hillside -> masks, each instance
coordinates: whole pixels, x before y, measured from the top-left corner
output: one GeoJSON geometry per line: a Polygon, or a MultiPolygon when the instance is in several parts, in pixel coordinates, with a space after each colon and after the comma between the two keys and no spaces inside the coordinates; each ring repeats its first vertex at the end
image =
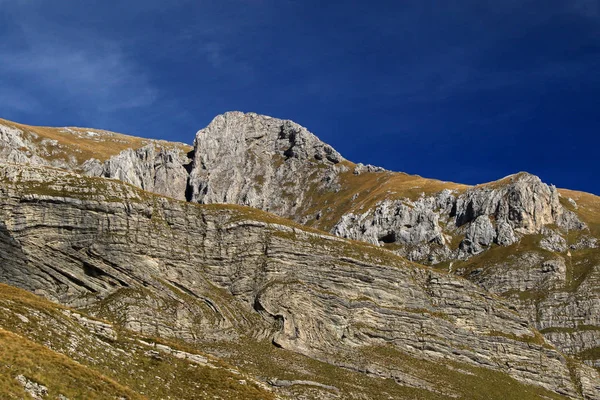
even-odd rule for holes
{"type": "MultiPolygon", "coordinates": [[[[0,280],[77,310],[88,319],[101,318],[120,337],[165,341],[188,352],[210,357],[247,377],[257,397],[306,398],[484,398],[597,397],[600,392],[600,254],[600,199],[594,195],[553,188],[527,172],[475,187],[433,180],[352,163],[298,124],[255,114],[226,113],[197,134],[193,147],[73,128],[37,128],[1,121],[0,208],[0,280]],[[53,161],[47,146],[31,135],[57,141],[62,161],[53,161]],[[72,132],[98,132],[102,139],[97,155],[88,147],[95,136],[72,132]]],[[[86,362],[71,353],[2,322],[6,341],[28,349],[61,353],[83,364],[82,380],[102,375],[112,391],[166,399],[169,392],[146,390],[137,383],[86,362]]],[[[69,382],[28,372],[27,379],[64,389],[69,382]]],[[[171,383],[182,391],[172,398],[186,398],[190,381],[171,383]]],[[[170,368],[189,368],[185,362],[156,373],[179,375],[170,368]]],[[[21,386],[15,376],[10,393],[17,397],[21,386]]],[[[42,300],[35,300],[45,307],[60,307],[42,300]]],[[[249,389],[232,383],[229,391],[249,389]]],[[[207,378],[217,394],[220,386],[207,378]]]]}
{"type": "Polygon", "coordinates": [[[188,154],[192,149],[190,145],[159,140],[145,139],[97,129],[70,127],[56,128],[31,126],[0,119],[0,159],[9,162],[48,166],[76,171],[86,175],[121,179],[144,189],[176,198],[185,199],[185,189],[187,178],[187,173],[184,166],[189,163],[188,154]]]}

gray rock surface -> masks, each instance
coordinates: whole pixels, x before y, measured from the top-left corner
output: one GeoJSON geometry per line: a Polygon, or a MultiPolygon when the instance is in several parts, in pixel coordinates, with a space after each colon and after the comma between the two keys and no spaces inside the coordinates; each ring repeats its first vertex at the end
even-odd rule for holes
{"type": "MultiPolygon", "coordinates": [[[[436,190],[426,190],[427,183],[416,181],[415,186],[401,187],[408,176],[345,161],[336,151],[296,123],[258,115],[233,112],[219,116],[196,136],[193,165],[181,149],[152,145],[124,151],[102,162],[91,158],[80,164],[74,157],[56,158],[56,151],[65,151],[61,144],[0,123],[0,161],[64,168],[99,177],[119,179],[134,186],[177,199],[205,203],[232,203],[260,208],[329,231],[341,237],[363,241],[384,247],[413,261],[435,264],[445,262],[444,268],[470,279],[486,290],[503,296],[515,303],[531,325],[541,330],[545,337],[564,352],[581,357],[590,365],[600,365],[598,354],[600,335],[598,279],[597,233],[579,217],[589,211],[583,202],[560,197],[557,190],[531,175],[522,172],[492,183],[469,188],[436,184],[436,190]],[[399,177],[401,190],[384,184],[399,177]],[[375,192],[377,201],[369,200],[375,192]]],[[[58,234],[39,252],[24,253],[14,246],[11,234],[2,235],[1,250],[19,272],[13,276],[5,270],[0,277],[47,296],[76,306],[88,306],[77,281],[85,283],[85,290],[103,296],[116,287],[139,284],[139,276],[130,282],[126,266],[101,277],[100,281],[68,272],[50,272],[51,278],[32,270],[32,258],[39,261],[57,254],[66,265],[84,264],[91,275],[109,265],[122,265],[122,255],[105,260],[114,250],[110,246],[86,247],[85,258],[76,246],[62,243],[58,234]]],[[[103,179],[80,181],[75,173],[57,184],[50,182],[58,171],[6,167],[4,180],[12,185],[24,179],[35,189],[21,203],[40,202],[51,205],[67,193],[75,193],[69,205],[119,215],[116,220],[96,221],[116,229],[131,223],[129,214],[143,213],[157,226],[165,224],[188,231],[189,218],[183,210],[174,221],[163,218],[155,197],[103,179]],[[114,210],[116,202],[127,211],[125,217],[114,210]],[[137,205],[145,202],[154,206],[140,209],[137,205]]],[[[171,297],[153,296],[133,291],[126,302],[103,303],[101,311],[124,319],[127,328],[195,341],[200,337],[239,337],[234,327],[250,323],[244,307],[221,308],[206,296],[192,306],[175,305],[171,297]],[[173,315],[156,322],[155,315],[162,309],[173,309],[173,315]],[[197,325],[212,327],[200,334],[197,325]],[[218,317],[206,312],[206,307],[216,311],[218,317]]],[[[258,304],[270,312],[259,310],[274,326],[288,320],[284,333],[274,334],[267,325],[251,333],[257,337],[273,337],[277,343],[317,358],[331,359],[326,346],[317,350],[303,338],[294,338],[296,328],[310,336],[318,322],[303,320],[311,329],[297,326],[293,314],[301,308],[268,306],[268,299],[258,304]]],[[[183,244],[203,247],[219,244],[219,239],[201,243],[169,233],[154,239],[161,247],[161,257],[132,254],[128,262],[146,272],[143,287],[169,269],[161,265],[167,247],[183,244]]],[[[48,231],[62,225],[61,235],[79,225],[78,218],[90,218],[88,214],[72,216],[66,210],[66,223],[57,219],[48,231]]],[[[127,246],[132,232],[144,238],[154,238],[152,233],[128,228],[117,244],[127,246]]],[[[54,218],[49,210],[43,210],[42,227],[54,218]]],[[[415,379],[395,375],[395,379],[421,385],[415,379]]],[[[30,223],[28,215],[17,213],[24,227],[30,223]]],[[[229,290],[236,299],[240,299],[237,286],[229,290]]],[[[0,224],[0,233],[14,229],[0,224]]],[[[294,293],[284,293],[300,304],[294,293]]],[[[241,304],[250,304],[256,300],[245,298],[241,304]]],[[[332,307],[306,303],[306,307],[332,307]]],[[[180,281],[178,276],[169,278],[171,283],[180,281]]]]}
{"type": "Polygon", "coordinates": [[[23,375],[17,375],[16,379],[23,387],[24,389],[31,398],[35,400],[43,400],[47,396],[48,392],[48,388],[45,386],[29,379],[23,375]]]}
{"type": "Polygon", "coordinates": [[[505,221],[519,233],[530,233],[539,232],[545,225],[555,223],[563,212],[556,189],[541,182],[538,177],[525,173],[520,173],[503,179],[490,185],[484,185],[476,187],[468,191],[456,201],[456,219],[457,225],[461,226],[472,221],[481,215],[493,216],[496,221],[505,221]]]}
{"type": "MultiPolygon", "coordinates": [[[[340,236],[375,243],[381,242],[381,238],[405,247],[416,247],[424,251],[408,253],[403,248],[399,252],[404,255],[416,254],[415,261],[443,261],[449,259],[464,259],[487,250],[492,244],[507,246],[514,244],[525,235],[551,232],[544,228],[552,223],[562,228],[582,230],[587,227],[572,213],[561,207],[556,189],[542,183],[537,176],[521,173],[491,184],[474,187],[461,194],[455,194],[448,190],[414,201],[408,200],[384,201],[361,215],[345,214],[331,232],[340,236]],[[458,248],[451,248],[450,243],[455,236],[464,236],[458,248]],[[432,247],[431,242],[444,247],[432,247]]],[[[564,238],[554,233],[542,242],[542,248],[564,249],[564,238]]]]}
{"type": "Polygon", "coordinates": [[[0,160],[7,162],[18,163],[29,163],[33,165],[50,165],[47,161],[31,151],[32,143],[24,136],[22,131],[16,128],[6,125],[0,124],[0,160]]]}
{"type": "MultiPolygon", "coordinates": [[[[5,165],[0,167],[1,194],[0,199],[0,251],[5,261],[0,270],[0,280],[122,322],[125,327],[150,335],[177,337],[192,341],[216,337],[237,340],[241,336],[269,339],[279,346],[336,365],[363,371],[366,366],[359,350],[373,346],[390,346],[405,355],[431,361],[451,360],[508,374],[517,380],[575,397],[578,385],[583,385],[587,398],[596,398],[600,380],[594,370],[579,365],[578,370],[585,378],[573,383],[565,358],[541,339],[512,306],[464,279],[412,264],[379,249],[299,228],[290,223],[251,209],[227,206],[199,206],[155,196],[112,180],[87,178],[57,170],[5,165]],[[180,295],[189,300],[178,301],[180,295]]],[[[381,373],[391,377],[395,372],[383,368],[381,373]]]]}
{"type": "Polygon", "coordinates": [[[561,258],[546,259],[536,252],[525,252],[519,254],[492,268],[482,269],[477,269],[471,272],[471,279],[486,289],[494,293],[500,294],[513,291],[520,292],[531,291],[535,291],[539,292],[558,288],[565,284],[566,280],[566,267],[565,260],[561,258]]]}
{"type": "Polygon", "coordinates": [[[467,228],[465,238],[461,243],[461,250],[471,254],[477,254],[482,252],[493,243],[497,236],[496,231],[488,215],[480,215],[471,222],[467,228]]]}
{"type": "Polygon", "coordinates": [[[185,166],[192,162],[180,150],[159,148],[158,151],[153,143],[136,150],[130,149],[124,151],[108,160],[102,165],[96,160],[91,160],[85,163],[81,168],[84,174],[90,176],[99,176],[121,180],[147,191],[181,200],[186,200],[188,173],[185,166]]]}
{"type": "Polygon", "coordinates": [[[540,247],[545,250],[562,253],[567,251],[567,242],[565,238],[558,232],[551,230],[545,229],[541,232],[546,236],[540,241],[540,247]]]}
{"type": "Polygon", "coordinates": [[[305,128],[293,122],[250,113],[230,112],[216,117],[209,126],[197,133],[194,145],[195,153],[190,179],[191,200],[202,204],[217,203],[230,203],[250,206],[273,212],[283,216],[292,215],[300,209],[307,196],[306,189],[312,185],[321,183],[329,187],[335,184],[336,174],[339,170],[334,167],[344,159],[332,147],[322,142],[305,128]]]}

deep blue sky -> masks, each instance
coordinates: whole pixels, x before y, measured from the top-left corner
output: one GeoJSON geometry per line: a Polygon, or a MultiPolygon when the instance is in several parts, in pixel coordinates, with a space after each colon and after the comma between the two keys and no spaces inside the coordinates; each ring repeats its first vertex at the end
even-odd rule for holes
{"type": "Polygon", "coordinates": [[[297,121],[339,150],[348,159],[430,177],[467,183],[482,183],[522,170],[538,174],[548,183],[600,194],[600,0],[425,0],[383,1],[236,0],[170,0],[86,1],[0,0],[0,116],[24,123],[55,126],[72,125],[102,128],[124,133],[191,143],[197,130],[207,125],[215,115],[231,110],[252,111],[297,121]]]}

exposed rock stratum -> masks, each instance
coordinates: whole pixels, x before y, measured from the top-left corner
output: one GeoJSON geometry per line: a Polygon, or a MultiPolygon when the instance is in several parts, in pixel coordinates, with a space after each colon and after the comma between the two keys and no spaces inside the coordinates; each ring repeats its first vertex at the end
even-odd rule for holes
{"type": "MultiPolygon", "coordinates": [[[[41,128],[0,121],[0,258],[0,281],[69,307],[60,318],[105,342],[109,352],[139,354],[171,369],[194,365],[244,377],[227,390],[250,388],[257,398],[506,398],[508,386],[515,398],[600,398],[600,256],[598,252],[600,200],[593,195],[556,189],[530,174],[521,173],[475,187],[426,179],[351,162],[297,123],[259,115],[233,112],[216,117],[210,125],[197,133],[194,146],[135,138],[104,131],[76,128],[41,128]],[[134,349],[118,343],[129,340],[138,343],[134,349]]],[[[131,380],[121,381],[106,362],[90,362],[81,349],[49,345],[38,331],[22,327],[56,305],[40,302],[15,311],[16,299],[1,299],[6,305],[1,327],[67,356],[112,379],[138,395],[153,396],[131,380]]],[[[46,377],[21,375],[15,382],[34,382],[51,391],[59,384],[46,377]]],[[[167,381],[180,398],[191,398],[183,387],[191,382],[167,381]]]]}

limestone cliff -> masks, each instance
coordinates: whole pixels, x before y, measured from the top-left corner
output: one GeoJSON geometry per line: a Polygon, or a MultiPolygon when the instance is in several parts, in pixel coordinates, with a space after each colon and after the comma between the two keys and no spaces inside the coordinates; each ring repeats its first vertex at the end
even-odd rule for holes
{"type": "MultiPolygon", "coordinates": [[[[328,274],[311,264],[329,265],[325,253],[312,255],[315,238],[289,221],[276,219],[283,232],[263,223],[266,214],[251,214],[260,221],[230,229],[226,222],[246,210],[217,204],[228,203],[255,207],[344,238],[370,243],[366,251],[435,266],[431,273],[442,271],[471,280],[486,292],[501,296],[557,349],[600,369],[600,252],[600,201],[597,196],[553,188],[531,174],[521,173],[475,187],[428,179],[350,162],[303,127],[293,122],[249,113],[232,112],[219,116],[197,135],[193,146],[142,139],[94,129],[30,127],[0,120],[0,161],[38,166],[42,169],[4,166],[7,198],[16,202],[3,212],[10,225],[0,256],[12,261],[2,269],[2,279],[49,297],[115,318],[130,328],[194,341],[200,338],[241,337],[270,338],[283,347],[338,365],[345,363],[330,357],[337,342],[342,355],[345,344],[371,346],[374,338],[401,344],[394,349],[418,358],[430,351],[390,334],[378,313],[360,311],[371,319],[368,331],[347,332],[329,320],[331,311],[345,323],[354,320],[355,301],[345,295],[390,308],[402,300],[387,298],[392,287],[379,287],[369,280],[360,293],[348,292],[357,283],[352,281],[341,289],[317,278],[328,274]],[[275,296],[287,297],[297,305],[281,304],[259,296],[262,276],[278,280],[262,270],[245,274],[248,263],[272,265],[268,252],[277,249],[275,258],[296,268],[272,273],[286,278],[275,296]],[[231,262],[239,268],[218,278],[202,276],[202,281],[226,290],[220,304],[188,288],[188,280],[199,282],[188,266],[208,263],[214,268],[231,262]],[[21,224],[49,243],[40,250],[34,244],[24,253],[11,244],[21,224]],[[172,303],[172,295],[163,296],[167,285],[194,299],[193,305],[175,306],[168,316],[156,312],[172,303]],[[303,298],[317,287],[329,294],[343,291],[342,305],[321,299],[307,302],[303,298]],[[221,247],[256,258],[249,261],[228,258],[231,254],[205,255],[208,247],[221,247]],[[130,249],[131,243],[147,238],[156,242],[146,251],[160,253],[160,257],[130,249]],[[113,216],[104,220],[64,209],[65,204],[113,216]],[[80,228],[89,219],[112,238],[104,246],[96,231],[80,228]],[[76,231],[84,244],[81,248],[59,238],[76,231]],[[144,287],[130,291],[122,302],[107,294],[130,287],[144,287]],[[168,201],[135,188],[212,207],[168,201]],[[19,213],[37,202],[47,205],[28,216],[19,213]],[[305,308],[314,309],[317,315],[296,320],[305,308]],[[137,223],[140,214],[150,219],[151,227],[137,223]],[[54,259],[72,267],[56,271],[54,259]],[[88,291],[103,299],[89,302],[88,291]],[[320,331],[323,317],[327,321],[326,335],[320,331]],[[117,179],[134,186],[121,185],[105,178],[117,179]],[[171,248],[186,247],[185,256],[171,248]],[[52,241],[43,235],[55,229],[52,241]],[[264,322],[256,323],[256,314],[264,316],[264,322]],[[106,274],[105,266],[119,266],[106,274]],[[69,175],[51,168],[74,171],[69,175]],[[244,231],[231,239],[226,234],[244,231]],[[286,237],[292,242],[271,242],[286,237]],[[173,227],[188,234],[172,233],[173,227]],[[194,219],[203,221],[200,229],[194,219]]],[[[338,245],[352,243],[321,233],[317,234],[334,254],[338,245]]],[[[395,375],[388,366],[377,364],[380,373],[418,386],[415,379],[395,375]]],[[[407,279],[386,268],[381,276],[406,285],[407,279]]],[[[438,317],[437,310],[418,304],[420,312],[438,317]]],[[[356,370],[375,368],[352,362],[346,366],[356,370]]],[[[335,263],[340,274],[348,272],[335,263]]],[[[448,351],[437,348],[433,352],[444,354],[448,351]]],[[[452,338],[450,347],[461,345],[452,338]]]]}
{"type": "Polygon", "coordinates": [[[188,173],[185,167],[192,162],[178,149],[166,149],[161,147],[157,150],[155,144],[150,144],[136,150],[128,149],[102,163],[94,159],[83,164],[81,168],[84,174],[88,176],[96,176],[117,179],[148,191],[185,201],[188,181],[188,173]]]}
{"type": "Polygon", "coordinates": [[[156,196],[117,181],[87,177],[58,170],[5,164],[0,167],[1,212],[0,252],[3,256],[0,280],[120,323],[124,327],[146,335],[180,338],[194,344],[268,340],[283,348],[338,367],[395,379],[401,386],[445,396],[461,396],[461,389],[451,383],[447,388],[417,375],[408,363],[458,363],[453,368],[481,369],[510,376],[519,382],[571,397],[597,398],[600,379],[596,371],[581,364],[569,364],[563,355],[546,342],[511,305],[462,278],[411,263],[387,251],[310,230],[283,219],[245,207],[216,205],[200,206],[156,196]],[[377,354],[391,351],[398,355],[382,363],[377,354]]]}
{"type": "Polygon", "coordinates": [[[250,206],[273,212],[283,216],[289,216],[298,213],[308,200],[306,189],[312,186],[334,187],[336,174],[346,168],[339,163],[344,160],[333,148],[323,143],[305,128],[295,123],[250,113],[230,112],[215,118],[208,127],[198,132],[194,144],[195,154],[190,177],[191,201],[202,203],[230,203],[250,206]]]}

